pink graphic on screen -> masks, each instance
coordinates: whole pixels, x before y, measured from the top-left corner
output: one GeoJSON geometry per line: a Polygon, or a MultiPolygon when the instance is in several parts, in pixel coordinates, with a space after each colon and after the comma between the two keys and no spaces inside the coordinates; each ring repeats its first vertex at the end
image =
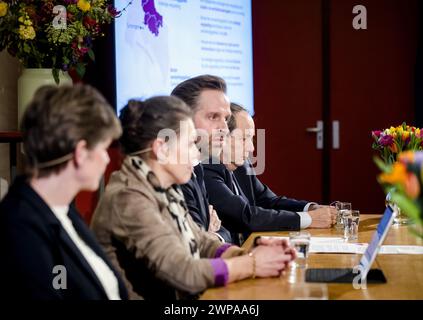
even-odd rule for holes
{"type": "Polygon", "coordinates": [[[142,7],[145,13],[144,22],[144,23],[155,36],[158,36],[160,27],[163,27],[163,17],[156,10],[154,0],[142,0],[142,7]]]}

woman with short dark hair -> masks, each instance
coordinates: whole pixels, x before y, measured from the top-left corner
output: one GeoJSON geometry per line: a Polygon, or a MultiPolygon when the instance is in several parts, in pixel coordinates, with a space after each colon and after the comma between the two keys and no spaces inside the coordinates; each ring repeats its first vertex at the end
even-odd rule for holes
{"type": "Polygon", "coordinates": [[[193,298],[209,287],[217,286],[251,277],[278,276],[295,256],[294,251],[281,241],[263,241],[249,253],[238,247],[222,243],[195,224],[188,212],[183,195],[178,185],[186,183],[190,179],[195,162],[198,161],[199,152],[196,146],[197,136],[191,116],[191,111],[182,100],[176,97],[156,97],[143,101],[130,101],[122,111],[121,120],[123,131],[121,142],[126,157],[120,170],[112,174],[103,196],[93,216],[92,227],[97,237],[114,264],[126,280],[131,297],[142,296],[146,299],[178,299],[193,298]]]}
{"type": "Polygon", "coordinates": [[[2,289],[5,297],[10,298],[92,300],[90,299],[127,299],[126,287],[115,271],[93,235],[71,203],[77,194],[82,190],[95,191],[109,161],[107,149],[112,140],[120,137],[121,129],[118,119],[106,101],[94,88],[84,85],[57,87],[47,86],[38,90],[22,118],[23,145],[26,158],[26,175],[16,179],[0,205],[0,250],[1,258],[0,269],[3,276],[2,289]]]}

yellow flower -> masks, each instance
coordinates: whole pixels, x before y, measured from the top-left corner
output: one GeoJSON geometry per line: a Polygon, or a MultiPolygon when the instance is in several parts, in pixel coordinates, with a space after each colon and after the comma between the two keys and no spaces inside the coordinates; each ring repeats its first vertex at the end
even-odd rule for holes
{"type": "Polygon", "coordinates": [[[388,129],[387,130],[388,134],[389,134],[395,138],[397,137],[397,133],[398,134],[400,129],[398,127],[396,128],[392,126],[388,129]]]}
{"type": "Polygon", "coordinates": [[[2,17],[6,15],[8,11],[8,4],[2,1],[0,3],[0,17],[2,17]]]}
{"type": "Polygon", "coordinates": [[[395,163],[394,163],[392,167],[392,171],[388,173],[383,173],[379,175],[379,178],[381,183],[395,184],[400,184],[404,186],[406,184],[407,178],[407,174],[406,167],[403,163],[397,162],[395,163]]]}
{"type": "Polygon", "coordinates": [[[35,38],[36,34],[34,29],[32,26],[28,26],[20,25],[19,30],[20,38],[24,40],[31,40],[35,38]]]}
{"type": "Polygon", "coordinates": [[[411,132],[405,131],[404,131],[402,135],[402,139],[403,141],[407,140],[408,137],[409,139],[410,133],[411,132]]]}
{"type": "Polygon", "coordinates": [[[91,9],[91,5],[89,1],[85,0],[78,0],[77,5],[77,6],[81,11],[85,12],[90,10],[91,9]]]}

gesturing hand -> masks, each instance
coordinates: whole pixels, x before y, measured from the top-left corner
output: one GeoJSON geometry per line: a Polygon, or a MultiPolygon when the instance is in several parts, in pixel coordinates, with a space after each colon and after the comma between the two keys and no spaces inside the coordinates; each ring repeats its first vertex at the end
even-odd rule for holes
{"type": "Polygon", "coordinates": [[[209,209],[210,221],[208,231],[211,232],[216,232],[220,229],[221,225],[221,221],[218,216],[212,205],[209,205],[209,209]]]}

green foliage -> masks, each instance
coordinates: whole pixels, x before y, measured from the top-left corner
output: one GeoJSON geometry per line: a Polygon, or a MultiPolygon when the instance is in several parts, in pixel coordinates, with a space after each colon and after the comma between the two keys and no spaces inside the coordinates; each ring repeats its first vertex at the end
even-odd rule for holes
{"type": "Polygon", "coordinates": [[[79,76],[83,77],[88,61],[94,61],[95,57],[92,47],[94,40],[104,35],[103,29],[107,24],[111,23],[118,13],[112,6],[113,1],[97,0],[79,0],[75,3],[70,4],[65,1],[43,0],[19,1],[8,1],[0,0],[0,51],[7,50],[12,56],[16,56],[26,68],[52,68],[54,77],[57,83],[60,70],[67,71],[74,68],[79,76]],[[60,17],[60,27],[57,21],[60,15],[52,9],[58,5],[66,7],[66,14],[60,17]],[[66,16],[66,28],[64,28],[63,20],[66,16]]]}

